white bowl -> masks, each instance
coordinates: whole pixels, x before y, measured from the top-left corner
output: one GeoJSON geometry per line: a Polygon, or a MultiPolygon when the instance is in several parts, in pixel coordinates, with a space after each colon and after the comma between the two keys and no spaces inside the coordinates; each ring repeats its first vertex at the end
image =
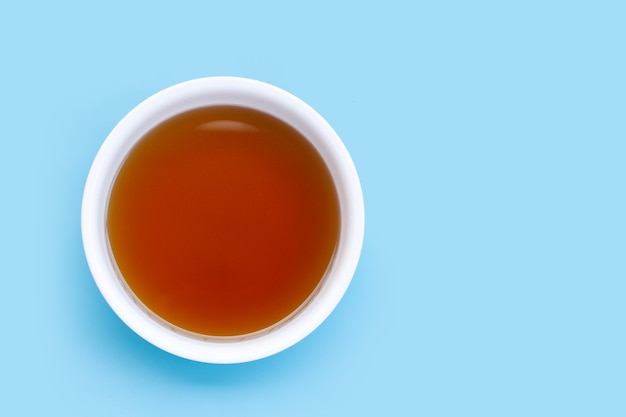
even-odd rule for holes
{"type": "Polygon", "coordinates": [[[364,235],[364,203],[359,179],[351,157],[337,134],[319,114],[304,102],[287,92],[271,85],[250,79],[231,77],[210,77],[180,83],[155,94],[140,104],[125,116],[106,138],[95,159],[88,176],[84,192],[82,208],[82,232],[84,248],[89,266],[97,286],[112,309],[132,330],[152,344],[170,353],[192,360],[211,363],[236,363],[256,360],[279,352],[295,344],[316,329],[329,315],[343,296],[355,272],[360,254],[364,235]],[[334,180],[339,199],[341,222],[339,243],[328,271],[314,294],[300,310],[279,324],[254,334],[228,338],[198,337],[179,330],[159,319],[139,303],[123,282],[111,253],[106,226],[107,210],[110,192],[118,171],[128,153],[138,140],[158,124],[178,114],[192,109],[213,105],[228,105],[241,106],[259,110],[279,118],[299,131],[314,145],[326,163],[334,180]]]}

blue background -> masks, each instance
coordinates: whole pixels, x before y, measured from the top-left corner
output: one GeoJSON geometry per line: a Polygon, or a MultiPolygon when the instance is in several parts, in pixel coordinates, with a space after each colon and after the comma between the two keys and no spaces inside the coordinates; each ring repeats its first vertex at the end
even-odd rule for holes
{"type": "Polygon", "coordinates": [[[337,416],[358,415],[465,416],[626,416],[626,235],[624,182],[626,178],[626,8],[623,2],[594,1],[282,2],[109,1],[93,3],[63,1],[3,2],[0,6],[0,191],[0,250],[2,262],[0,373],[0,415],[143,416],[337,416]],[[305,99],[335,127],[350,151],[360,174],[366,203],[366,235],[361,261],[349,291],[329,320],[303,342],[274,357],[247,364],[223,366],[194,363],[159,351],[127,329],[104,302],[91,278],[82,249],[80,226],[81,193],[91,162],[106,135],[131,108],[150,95],[177,82],[210,75],[246,76],[275,84],[305,99]]]}

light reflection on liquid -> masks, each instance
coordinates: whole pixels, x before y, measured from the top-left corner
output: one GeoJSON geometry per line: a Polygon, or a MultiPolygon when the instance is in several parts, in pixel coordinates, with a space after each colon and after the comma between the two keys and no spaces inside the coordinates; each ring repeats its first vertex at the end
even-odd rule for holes
{"type": "Polygon", "coordinates": [[[214,120],[200,125],[195,129],[204,130],[209,130],[214,131],[218,130],[236,132],[255,132],[259,129],[255,126],[241,121],[231,120],[214,120]]]}

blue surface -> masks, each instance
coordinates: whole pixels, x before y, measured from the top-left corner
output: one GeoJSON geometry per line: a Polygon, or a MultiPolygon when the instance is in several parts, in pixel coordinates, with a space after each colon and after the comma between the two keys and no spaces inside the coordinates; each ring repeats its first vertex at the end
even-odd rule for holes
{"type": "Polygon", "coordinates": [[[623,188],[626,177],[626,7],[620,1],[430,2],[283,2],[96,2],[51,2],[3,2],[0,6],[0,116],[2,123],[0,162],[0,251],[3,259],[0,364],[0,415],[137,416],[349,416],[376,415],[449,416],[626,416],[626,199],[623,188]],[[205,365],[173,357],[149,345],[125,327],[104,302],[90,276],[82,250],[79,218],[83,185],[92,160],[106,135],[126,112],[152,93],[177,82],[209,75],[239,75],[276,84],[309,102],[334,126],[350,150],[360,174],[366,202],[366,237],[361,262],[350,290],[328,321],[300,344],[270,359],[234,366],[205,365]]]}

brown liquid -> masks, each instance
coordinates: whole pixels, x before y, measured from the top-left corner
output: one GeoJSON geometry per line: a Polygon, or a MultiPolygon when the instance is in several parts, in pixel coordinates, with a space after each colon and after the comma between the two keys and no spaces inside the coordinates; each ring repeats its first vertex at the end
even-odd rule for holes
{"type": "Polygon", "coordinates": [[[338,198],[329,171],[314,147],[298,132],[283,122],[261,112],[238,107],[217,106],[198,109],[181,114],[156,127],[137,143],[120,170],[110,196],[107,225],[111,248],[120,271],[131,290],[151,310],[163,319],[186,330],[206,335],[223,336],[242,335],[263,329],[283,319],[299,307],[317,287],[329,264],[338,241],[340,223],[338,198]]]}

